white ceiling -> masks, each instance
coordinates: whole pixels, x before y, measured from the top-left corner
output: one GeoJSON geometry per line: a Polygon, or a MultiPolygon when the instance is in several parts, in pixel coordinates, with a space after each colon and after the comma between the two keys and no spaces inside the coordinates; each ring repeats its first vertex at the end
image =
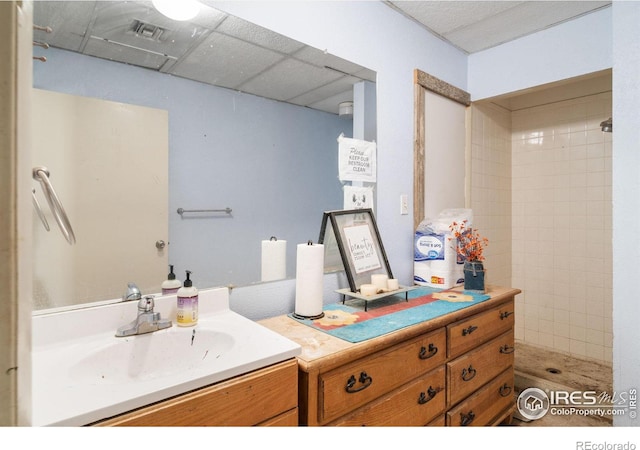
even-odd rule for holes
{"type": "MultiPolygon", "coordinates": [[[[53,33],[34,31],[34,40],[47,43],[52,46],[106,59],[135,65],[180,77],[337,114],[339,102],[353,100],[353,85],[361,80],[376,81],[375,72],[318,50],[204,5],[197,18],[187,22],[176,22],[166,18],[156,11],[149,1],[84,1],[35,1],[34,6],[34,24],[52,27],[53,33]]],[[[416,21],[438,36],[467,53],[479,51],[564,22],[609,5],[609,1],[384,1],[386,5],[416,21]]],[[[34,46],[34,55],[46,56],[46,50],[34,46]]]]}
{"type": "Polygon", "coordinates": [[[484,50],[565,22],[610,5],[610,1],[450,1],[385,1],[386,4],[422,25],[436,35],[469,54],[484,50]]]}

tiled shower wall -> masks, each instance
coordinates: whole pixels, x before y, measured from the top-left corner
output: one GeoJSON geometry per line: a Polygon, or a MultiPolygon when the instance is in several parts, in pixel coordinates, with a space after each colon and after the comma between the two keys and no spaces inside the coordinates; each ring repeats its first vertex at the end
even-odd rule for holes
{"type": "Polygon", "coordinates": [[[516,339],[576,356],[591,358],[608,363],[612,362],[612,262],[611,133],[603,133],[598,124],[611,116],[611,92],[510,112],[491,104],[474,104],[471,109],[471,206],[474,211],[474,226],[491,239],[487,250],[488,282],[520,288],[523,292],[516,297],[516,339]]]}
{"type": "Polygon", "coordinates": [[[512,257],[511,252],[512,242],[511,219],[511,118],[509,112],[489,104],[474,104],[471,109],[471,171],[470,175],[471,187],[471,207],[474,213],[473,227],[478,229],[479,233],[489,239],[489,244],[485,251],[486,261],[486,280],[488,284],[512,286],[512,257]]]}
{"type": "Polygon", "coordinates": [[[576,355],[608,362],[612,362],[612,216],[611,133],[602,133],[599,123],[611,116],[612,96],[609,92],[512,112],[512,242],[513,262],[512,285],[523,289],[517,301],[516,339],[576,355]]]}

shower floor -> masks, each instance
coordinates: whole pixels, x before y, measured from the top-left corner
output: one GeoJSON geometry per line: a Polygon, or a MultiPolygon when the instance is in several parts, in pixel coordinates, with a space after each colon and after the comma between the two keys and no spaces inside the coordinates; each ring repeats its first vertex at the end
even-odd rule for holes
{"type": "MultiPolygon", "coordinates": [[[[548,349],[519,342],[515,343],[515,383],[516,397],[522,391],[531,387],[539,388],[546,392],[552,391],[595,391],[598,396],[601,392],[613,396],[612,381],[613,377],[611,366],[591,360],[577,358],[548,349]]],[[[529,421],[516,412],[512,425],[525,426],[555,426],[559,427],[578,426],[612,426],[612,418],[593,415],[582,416],[577,414],[567,415],[554,415],[549,412],[542,418],[529,421]]]]}

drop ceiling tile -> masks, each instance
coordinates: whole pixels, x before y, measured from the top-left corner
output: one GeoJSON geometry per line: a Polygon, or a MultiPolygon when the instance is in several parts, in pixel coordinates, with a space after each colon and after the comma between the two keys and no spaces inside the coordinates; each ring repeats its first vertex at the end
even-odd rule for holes
{"type": "Polygon", "coordinates": [[[356,64],[320,50],[312,47],[307,46],[295,53],[294,57],[302,61],[321,67],[326,67],[334,69],[344,74],[349,74],[351,75],[363,68],[356,64]]]}
{"type": "Polygon", "coordinates": [[[346,101],[353,101],[353,89],[347,91],[311,104],[305,105],[308,107],[319,110],[338,115],[339,104],[346,101]]]}
{"type": "Polygon", "coordinates": [[[350,93],[350,97],[353,98],[353,85],[360,81],[360,79],[350,76],[343,76],[338,79],[327,84],[306,92],[289,100],[289,102],[297,105],[306,106],[317,103],[324,99],[346,92],[350,93]]]}
{"type": "Polygon", "coordinates": [[[94,1],[72,2],[45,2],[39,1],[34,9],[33,20],[34,25],[52,27],[52,33],[46,33],[42,31],[34,31],[34,40],[48,43],[50,46],[79,52],[85,35],[86,30],[90,23],[92,18],[95,5],[94,1]],[[69,17],[73,17],[73,21],[69,21],[69,17]]]}
{"type": "Polygon", "coordinates": [[[228,88],[238,89],[244,82],[260,74],[265,67],[269,67],[282,59],[280,54],[254,45],[238,39],[214,32],[201,44],[182,60],[177,63],[169,72],[175,75],[228,88]]]}
{"type": "Polygon", "coordinates": [[[364,68],[361,67],[358,71],[354,72],[353,75],[360,79],[370,81],[374,83],[376,82],[377,78],[377,73],[374,71],[370,69],[364,68]]]}
{"type": "Polygon", "coordinates": [[[221,33],[238,38],[238,39],[285,54],[291,54],[304,47],[304,44],[283,36],[270,30],[266,29],[232,16],[228,16],[220,25],[216,30],[221,33]]]}
{"type": "Polygon", "coordinates": [[[239,87],[242,91],[255,94],[282,101],[287,101],[300,95],[305,92],[309,91],[329,83],[341,77],[340,73],[311,65],[292,58],[283,61],[271,68],[239,87]]]}
{"type": "Polygon", "coordinates": [[[446,41],[468,53],[472,53],[504,43],[578,17],[582,15],[610,5],[612,1],[385,1],[389,6],[400,11],[446,41]]]}
{"type": "Polygon", "coordinates": [[[579,16],[606,2],[590,2],[560,1],[558,2],[545,2],[547,7],[541,7],[540,2],[526,2],[474,23],[443,35],[450,41],[472,53],[487,48],[492,47],[558,24],[574,17],[579,16]]]}
{"type": "Polygon", "coordinates": [[[471,25],[488,17],[493,16],[520,4],[524,1],[395,1],[390,3],[417,20],[438,34],[442,35],[471,25]]]}

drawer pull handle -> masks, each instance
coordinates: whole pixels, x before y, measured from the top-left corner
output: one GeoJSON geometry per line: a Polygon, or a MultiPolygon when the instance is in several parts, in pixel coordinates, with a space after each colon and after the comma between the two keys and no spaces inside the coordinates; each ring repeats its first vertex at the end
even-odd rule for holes
{"type": "Polygon", "coordinates": [[[438,352],[438,348],[432,343],[430,343],[427,350],[423,345],[421,348],[419,354],[419,358],[423,360],[428,359],[432,357],[438,352]]]}
{"type": "Polygon", "coordinates": [[[475,377],[476,373],[476,369],[475,369],[470,365],[469,367],[462,370],[462,372],[461,376],[463,381],[469,381],[475,377]]]}
{"type": "Polygon", "coordinates": [[[462,330],[462,336],[466,336],[471,334],[473,332],[479,328],[476,326],[470,326],[467,328],[462,330]]]}
{"type": "Polygon", "coordinates": [[[359,380],[361,386],[355,388],[356,382],[356,378],[352,374],[347,383],[345,388],[346,392],[351,393],[358,392],[368,387],[372,384],[372,378],[363,371],[360,375],[359,380]]]}
{"type": "Polygon", "coordinates": [[[505,344],[504,346],[500,347],[500,353],[505,354],[510,354],[514,352],[516,348],[505,344]]]}
{"type": "Polygon", "coordinates": [[[507,318],[514,313],[511,311],[507,311],[505,312],[501,312],[500,315],[500,319],[503,320],[507,318]]]}
{"type": "Polygon", "coordinates": [[[505,397],[506,397],[511,393],[512,389],[506,382],[504,385],[503,385],[499,388],[499,392],[500,396],[505,397]]]}
{"type": "Polygon", "coordinates": [[[426,395],[425,392],[421,392],[418,400],[418,404],[422,405],[427,403],[431,400],[436,396],[437,392],[431,385],[428,389],[426,395]]]}
{"type": "Polygon", "coordinates": [[[473,411],[469,411],[469,413],[465,415],[461,413],[461,418],[460,425],[463,426],[467,426],[471,424],[475,418],[475,414],[473,411]]]}

